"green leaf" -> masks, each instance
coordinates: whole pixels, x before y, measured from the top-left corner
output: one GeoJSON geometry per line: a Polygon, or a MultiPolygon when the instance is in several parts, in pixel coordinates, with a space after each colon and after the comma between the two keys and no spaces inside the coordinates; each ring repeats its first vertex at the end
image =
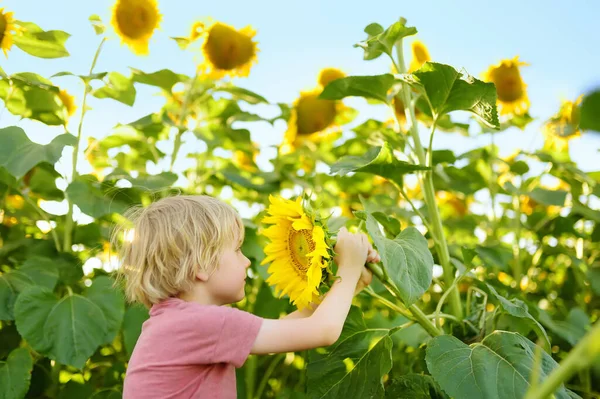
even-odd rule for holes
{"type": "Polygon", "coordinates": [[[96,35],[100,35],[104,33],[105,29],[105,25],[103,24],[101,18],[97,15],[95,14],[90,16],[88,20],[89,20],[96,34],[96,35]]]}
{"type": "Polygon", "coordinates": [[[12,351],[9,355],[6,361],[0,361],[0,397],[3,399],[19,399],[24,398],[27,393],[30,383],[33,366],[33,360],[27,349],[23,348],[19,348],[12,351]]]}
{"type": "Polygon", "coordinates": [[[497,95],[494,84],[484,82],[473,77],[459,72],[449,65],[427,62],[418,70],[412,74],[402,75],[401,79],[410,85],[416,88],[427,96],[432,110],[439,117],[453,111],[462,110],[471,112],[479,116],[484,123],[491,127],[500,128],[496,106],[497,95]]]}
{"type": "Polygon", "coordinates": [[[136,90],[132,80],[117,72],[112,72],[108,74],[108,81],[105,86],[93,91],[92,95],[99,99],[110,98],[130,106],[133,106],[136,96],[136,90]]]}
{"type": "Polygon", "coordinates": [[[411,164],[397,159],[393,154],[393,150],[387,142],[381,147],[372,147],[368,152],[361,156],[348,156],[344,157],[331,166],[331,174],[345,175],[351,172],[359,172],[370,173],[378,175],[393,181],[402,186],[402,175],[412,173],[419,170],[427,170],[428,168],[423,166],[411,164]]]}
{"type": "Polygon", "coordinates": [[[339,340],[333,345],[326,349],[319,349],[309,352],[309,362],[307,370],[307,386],[309,398],[374,398],[383,396],[382,378],[391,369],[392,363],[391,351],[393,344],[389,334],[396,330],[382,329],[371,329],[367,328],[362,318],[362,314],[358,308],[352,307],[339,340]]]}
{"type": "Polygon", "coordinates": [[[88,399],[93,393],[93,386],[90,384],[83,384],[70,380],[62,389],[58,395],[58,399],[88,399]]]}
{"type": "Polygon", "coordinates": [[[123,329],[122,327],[123,335],[124,345],[128,355],[130,357],[133,352],[136,343],[141,333],[142,325],[149,317],[149,313],[147,309],[140,305],[134,305],[126,310],[123,320],[123,329]]]}
{"type": "Polygon", "coordinates": [[[99,276],[94,279],[91,286],[87,291],[85,296],[99,307],[103,312],[107,322],[107,333],[102,344],[110,344],[115,338],[121,327],[125,311],[125,301],[121,291],[114,288],[112,280],[106,276],[99,276]]]}
{"type": "Polygon", "coordinates": [[[125,171],[120,169],[116,169],[108,175],[104,177],[104,181],[125,179],[131,182],[133,187],[141,190],[156,191],[162,189],[171,187],[176,182],[178,178],[177,174],[170,172],[163,172],[157,175],[139,174],[137,178],[135,178],[125,171]]]}
{"type": "Polygon", "coordinates": [[[38,26],[32,23],[19,21],[18,24],[22,29],[22,34],[13,36],[14,44],[22,50],[31,55],[42,58],[58,58],[70,56],[64,45],[66,41],[70,36],[68,33],[58,30],[48,31],[44,31],[38,26]]]}
{"type": "Polygon", "coordinates": [[[20,294],[15,304],[15,316],[17,328],[19,332],[35,350],[61,363],[81,369],[87,360],[102,342],[107,333],[107,321],[102,311],[98,306],[88,299],[79,295],[68,295],[59,299],[52,293],[42,288],[34,287],[20,294]]]}
{"type": "Polygon", "coordinates": [[[543,189],[538,187],[532,191],[527,194],[532,199],[541,204],[549,206],[564,206],[565,201],[568,193],[566,191],[558,190],[551,190],[543,189]]]}
{"type": "Polygon", "coordinates": [[[10,282],[7,276],[11,273],[6,273],[4,274],[0,274],[0,320],[13,320],[14,318],[13,310],[15,301],[17,296],[17,292],[10,282]]]}
{"type": "Polygon", "coordinates": [[[375,99],[387,103],[388,101],[387,94],[389,90],[394,83],[395,80],[392,74],[382,74],[384,75],[364,76],[352,76],[334,80],[325,87],[319,98],[329,100],[340,100],[346,97],[356,96],[375,99]]]}
{"type": "Polygon", "coordinates": [[[80,208],[82,212],[95,218],[99,218],[110,213],[123,213],[129,206],[122,202],[113,200],[113,199],[103,194],[99,188],[93,186],[91,182],[81,179],[77,179],[68,185],[66,192],[70,200],[80,208]]]}
{"type": "Polygon", "coordinates": [[[258,94],[246,89],[234,86],[227,86],[225,87],[219,87],[215,88],[215,92],[221,91],[222,92],[226,92],[232,94],[233,97],[237,99],[242,100],[250,104],[269,103],[266,99],[258,94]]]}
{"type": "Polygon", "coordinates": [[[549,316],[547,312],[540,311],[539,316],[540,322],[545,325],[548,329],[573,346],[575,346],[584,336],[590,326],[589,316],[580,308],[574,308],[569,311],[568,318],[564,321],[560,321],[554,320],[549,316]]]}
{"type": "Polygon", "coordinates": [[[59,96],[60,89],[53,85],[51,81],[33,73],[24,72],[16,74],[4,79],[0,80],[0,97],[4,100],[6,107],[12,114],[31,119],[37,120],[48,125],[64,125],[68,117],[67,111],[59,96]]]}
{"type": "Polygon", "coordinates": [[[581,129],[588,130],[592,130],[600,133],[600,89],[586,95],[583,99],[581,106],[581,114],[580,125],[581,129]]]}
{"type": "Polygon", "coordinates": [[[446,396],[432,377],[428,375],[412,374],[408,374],[392,380],[386,388],[385,395],[385,399],[444,399],[448,397],[446,396]]]}
{"type": "Polygon", "coordinates": [[[364,60],[370,60],[378,58],[383,53],[385,53],[393,59],[392,53],[394,49],[394,46],[399,39],[416,34],[417,32],[416,28],[412,27],[406,27],[405,23],[402,19],[388,27],[384,32],[383,28],[378,24],[374,23],[367,26],[364,30],[369,36],[366,41],[357,44],[353,47],[359,47],[364,49],[364,60]]]}
{"type": "Polygon", "coordinates": [[[178,74],[168,69],[164,69],[151,73],[147,73],[131,67],[132,73],[132,80],[135,82],[158,87],[170,93],[175,84],[189,80],[188,76],[182,74],[178,74]]]}
{"type": "Polygon", "coordinates": [[[76,145],[76,138],[70,134],[62,134],[56,137],[47,145],[42,145],[31,142],[23,130],[20,127],[13,126],[0,129],[0,165],[6,168],[14,177],[18,179],[25,175],[28,171],[41,162],[47,162],[54,165],[60,158],[64,147],[68,145],[76,145]]]}
{"type": "Polygon", "coordinates": [[[496,267],[501,270],[505,271],[509,271],[509,265],[513,257],[512,251],[507,246],[498,244],[499,245],[487,245],[489,246],[477,245],[475,248],[475,252],[486,266],[491,267],[496,267]]]}
{"type": "Polygon", "coordinates": [[[397,287],[406,306],[413,305],[431,285],[434,262],[426,240],[420,232],[414,227],[409,227],[404,230],[394,239],[389,239],[382,234],[376,220],[368,210],[366,227],[380,254],[382,262],[393,284],[397,287]]]}
{"type": "Polygon", "coordinates": [[[509,314],[516,317],[526,319],[529,324],[537,334],[540,339],[543,338],[547,349],[550,350],[551,344],[545,329],[542,326],[529,312],[528,306],[522,301],[516,298],[509,300],[500,295],[490,284],[486,284],[488,290],[496,299],[504,310],[509,314]]]}
{"type": "MultiPolygon", "coordinates": [[[[446,393],[457,399],[485,398],[490,399],[510,399],[523,398],[529,387],[531,378],[531,371],[535,363],[535,345],[524,337],[516,333],[497,331],[485,337],[480,343],[475,343],[468,346],[456,338],[448,335],[435,337],[428,343],[425,358],[428,370],[446,393]]],[[[538,374],[543,381],[557,365],[550,355],[541,350],[541,369],[538,374]]],[[[557,399],[568,399],[569,395],[562,384],[555,394],[557,399]]]]}

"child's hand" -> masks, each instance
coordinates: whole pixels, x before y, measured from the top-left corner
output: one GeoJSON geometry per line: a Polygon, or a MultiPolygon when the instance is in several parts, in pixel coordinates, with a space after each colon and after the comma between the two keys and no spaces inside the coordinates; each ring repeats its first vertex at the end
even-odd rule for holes
{"type": "Polygon", "coordinates": [[[366,235],[361,233],[351,233],[344,227],[339,230],[337,238],[337,242],[334,248],[336,255],[335,260],[340,270],[345,270],[356,273],[356,277],[360,273],[373,249],[366,235]]]}
{"type": "Polygon", "coordinates": [[[371,283],[373,275],[371,271],[365,267],[362,271],[361,275],[354,292],[354,296],[358,295],[363,289],[371,283]]]}

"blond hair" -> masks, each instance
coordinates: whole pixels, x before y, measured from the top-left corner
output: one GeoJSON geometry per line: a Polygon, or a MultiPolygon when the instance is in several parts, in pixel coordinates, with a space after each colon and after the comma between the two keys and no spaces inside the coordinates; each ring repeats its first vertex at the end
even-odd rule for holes
{"type": "Polygon", "coordinates": [[[113,232],[111,239],[113,246],[118,249],[120,267],[117,274],[117,283],[122,285],[127,299],[131,302],[140,302],[149,308],[153,305],[167,298],[192,289],[196,274],[201,270],[211,274],[216,270],[223,250],[229,245],[241,244],[244,236],[244,226],[239,214],[229,205],[213,197],[201,195],[195,196],[181,195],[164,198],[146,207],[134,206],[123,215],[133,223],[131,227],[120,225],[113,232]],[[120,236],[123,244],[118,244],[120,236]]]}

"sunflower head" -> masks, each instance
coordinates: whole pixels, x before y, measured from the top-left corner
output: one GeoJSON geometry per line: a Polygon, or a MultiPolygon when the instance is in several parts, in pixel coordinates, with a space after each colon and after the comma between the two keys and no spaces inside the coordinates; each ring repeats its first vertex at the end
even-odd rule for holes
{"type": "Polygon", "coordinates": [[[411,73],[417,70],[425,63],[431,61],[431,57],[427,48],[421,41],[415,40],[411,45],[411,49],[412,57],[409,68],[408,72],[411,73]]]}
{"type": "Polygon", "coordinates": [[[266,281],[274,287],[279,296],[288,295],[291,301],[298,309],[302,309],[319,300],[319,290],[325,269],[329,266],[332,257],[332,253],[329,243],[329,235],[321,221],[304,208],[300,197],[295,200],[288,200],[278,197],[270,196],[270,204],[267,210],[268,215],[263,219],[263,223],[271,225],[261,233],[271,241],[265,248],[266,257],[261,264],[271,263],[268,269],[270,276],[266,281]]]}
{"type": "Polygon", "coordinates": [[[319,74],[318,81],[319,85],[323,87],[327,86],[330,83],[335,80],[340,79],[346,77],[346,74],[340,70],[335,68],[326,68],[321,70],[319,74]]]}
{"type": "Polygon", "coordinates": [[[63,105],[65,109],[66,113],[64,120],[67,121],[70,117],[74,115],[77,108],[74,97],[69,94],[66,90],[60,90],[58,96],[63,105]]]}
{"type": "Polygon", "coordinates": [[[219,22],[215,22],[208,26],[200,25],[202,24],[195,25],[197,35],[203,37],[202,50],[204,58],[204,62],[199,65],[199,69],[208,74],[211,79],[218,79],[228,76],[238,76],[243,77],[248,75],[252,66],[257,60],[257,42],[253,41],[256,31],[250,26],[237,30],[232,26],[219,22]]]}
{"type": "Polygon", "coordinates": [[[452,212],[453,216],[463,217],[467,215],[468,209],[468,202],[463,199],[458,197],[456,194],[449,192],[444,191],[440,191],[436,193],[436,199],[438,203],[442,207],[448,207],[452,212]]]}
{"type": "Polygon", "coordinates": [[[574,101],[563,101],[558,113],[547,121],[543,128],[543,132],[545,139],[544,149],[554,152],[561,152],[568,153],[568,144],[571,139],[581,135],[581,131],[579,126],[580,120],[580,107],[583,97],[581,96],[574,101]]]}
{"type": "Polygon", "coordinates": [[[239,167],[244,170],[248,171],[253,172],[257,171],[256,158],[259,153],[259,148],[257,144],[253,143],[252,155],[245,151],[239,150],[234,151],[233,158],[234,163],[239,167]]]}
{"type": "Polygon", "coordinates": [[[503,60],[498,64],[490,67],[483,77],[485,81],[494,83],[497,91],[497,100],[500,110],[500,114],[505,115],[509,114],[522,115],[528,111],[529,106],[529,102],[526,90],[526,85],[522,79],[520,73],[520,67],[528,64],[519,61],[518,56],[510,60],[503,60]]]}
{"type": "Polygon", "coordinates": [[[5,12],[4,8],[0,8],[0,49],[2,49],[6,57],[13,43],[13,39],[12,38],[16,30],[16,26],[14,24],[13,12],[5,12]]]}
{"type": "Polygon", "coordinates": [[[314,90],[301,92],[300,96],[294,103],[288,122],[288,128],[285,134],[284,141],[284,147],[290,147],[291,150],[296,147],[306,140],[317,142],[324,137],[338,129],[337,119],[344,109],[343,103],[331,100],[326,100],[318,98],[321,92],[320,88],[314,90]]]}
{"type": "Polygon", "coordinates": [[[148,54],[148,49],[149,41],[155,31],[159,26],[161,18],[156,0],[117,0],[113,6],[111,23],[122,42],[126,44],[132,49],[135,54],[142,55],[148,54]]]}

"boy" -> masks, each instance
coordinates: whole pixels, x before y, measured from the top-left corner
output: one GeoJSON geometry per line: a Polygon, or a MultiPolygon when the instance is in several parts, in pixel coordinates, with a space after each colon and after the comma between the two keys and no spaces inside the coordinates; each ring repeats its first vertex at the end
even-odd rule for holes
{"type": "Polygon", "coordinates": [[[339,278],[316,309],[297,311],[279,320],[264,319],[226,305],[243,300],[246,273],[251,261],[240,252],[245,230],[240,217],[228,204],[208,196],[177,196],[162,199],[145,208],[134,208],[126,216],[134,221],[134,229],[127,236],[121,252],[121,277],[126,278],[125,293],[129,301],[139,301],[150,309],[150,318],[142,325],[142,331],[129,362],[124,384],[123,398],[127,399],[210,398],[236,398],[235,367],[241,367],[249,355],[299,351],[333,344],[339,337],[355,291],[370,283],[371,277],[364,266],[367,261],[376,262],[380,260],[364,234],[351,234],[345,228],[340,230],[335,248],[339,278]]]}

